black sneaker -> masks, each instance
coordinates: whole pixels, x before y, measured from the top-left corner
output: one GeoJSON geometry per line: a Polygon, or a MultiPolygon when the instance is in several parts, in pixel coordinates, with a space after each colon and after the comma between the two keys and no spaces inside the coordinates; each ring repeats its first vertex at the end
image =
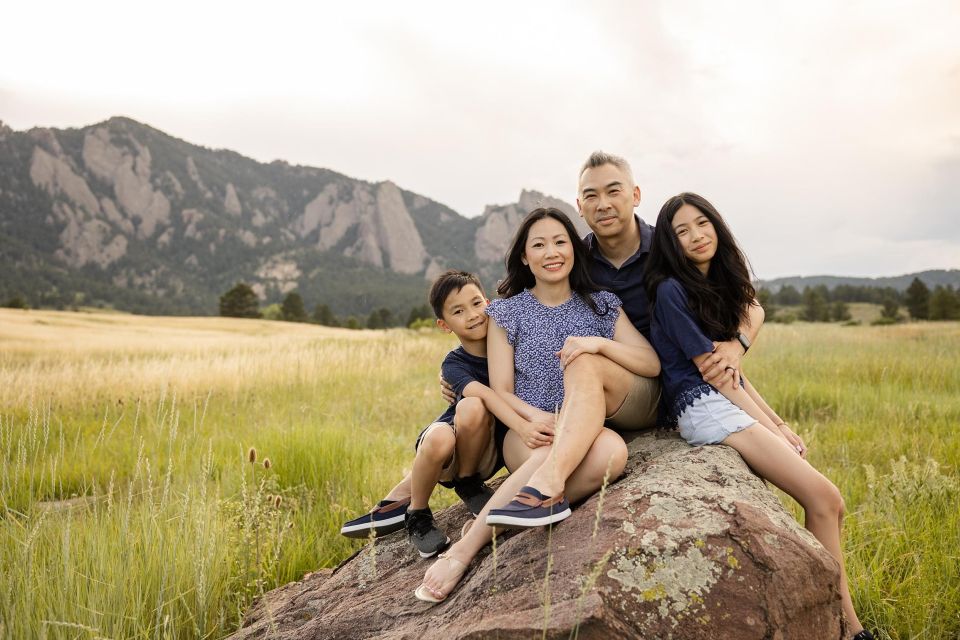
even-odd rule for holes
{"type": "Polygon", "coordinates": [[[381,536],[398,531],[404,528],[405,516],[409,506],[410,498],[398,501],[392,501],[386,500],[380,501],[376,507],[368,513],[347,522],[341,527],[341,534],[350,538],[368,538],[372,529],[374,536],[381,536]]]}
{"type": "Polygon", "coordinates": [[[446,548],[450,544],[450,539],[436,527],[430,509],[411,509],[407,511],[406,520],[406,526],[410,542],[418,551],[421,558],[430,558],[446,548]]]}
{"type": "Polygon", "coordinates": [[[478,516],[480,512],[489,500],[494,495],[494,491],[483,482],[477,474],[468,477],[456,479],[453,484],[454,491],[469,509],[474,516],[478,516]]]}
{"type": "Polygon", "coordinates": [[[863,629],[854,636],[852,640],[875,640],[874,635],[868,629],[863,629]]]}

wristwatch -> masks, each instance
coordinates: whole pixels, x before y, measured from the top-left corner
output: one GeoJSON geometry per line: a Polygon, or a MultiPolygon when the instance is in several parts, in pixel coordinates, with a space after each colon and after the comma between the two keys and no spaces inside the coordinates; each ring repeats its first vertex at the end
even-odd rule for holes
{"type": "Polygon", "coordinates": [[[747,336],[740,332],[736,333],[736,338],[740,343],[744,350],[745,355],[749,349],[751,344],[747,336]]]}

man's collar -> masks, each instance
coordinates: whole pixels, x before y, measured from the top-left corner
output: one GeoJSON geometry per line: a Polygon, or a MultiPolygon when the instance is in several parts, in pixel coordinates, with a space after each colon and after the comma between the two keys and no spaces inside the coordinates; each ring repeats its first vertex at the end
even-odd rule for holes
{"type": "MultiPolygon", "coordinates": [[[[641,255],[649,253],[652,243],[654,227],[646,223],[636,214],[634,214],[635,221],[638,227],[641,238],[639,249],[621,265],[621,268],[637,260],[641,255]]],[[[599,259],[608,264],[610,264],[606,257],[601,253],[594,233],[590,232],[584,239],[587,245],[589,254],[595,259],[599,259]]]]}

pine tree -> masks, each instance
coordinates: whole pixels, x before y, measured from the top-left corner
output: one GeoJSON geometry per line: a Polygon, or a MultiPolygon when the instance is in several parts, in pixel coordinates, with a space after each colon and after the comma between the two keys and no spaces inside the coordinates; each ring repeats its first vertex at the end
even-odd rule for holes
{"type": "Polygon", "coordinates": [[[951,285],[944,287],[938,285],[931,294],[929,302],[929,319],[934,320],[949,320],[960,319],[960,298],[951,285]]]}
{"type": "Polygon", "coordinates": [[[899,304],[897,300],[891,296],[887,296],[882,302],[881,317],[892,320],[897,320],[898,318],[899,304]]]}
{"type": "Polygon", "coordinates": [[[317,304],[313,314],[313,321],[324,326],[339,326],[339,322],[330,309],[326,304],[317,304]]]}
{"type": "Polygon", "coordinates": [[[847,303],[841,300],[836,300],[831,306],[830,314],[832,319],[835,321],[847,321],[851,319],[851,315],[847,303]]]}
{"type": "Polygon", "coordinates": [[[909,312],[912,319],[928,319],[930,315],[929,302],[930,304],[930,290],[919,278],[915,277],[906,291],[905,305],[909,312]]]}
{"type": "Polygon", "coordinates": [[[826,300],[821,291],[812,287],[806,287],[803,293],[803,302],[802,319],[812,322],[825,322],[830,320],[830,311],[826,300]]]}
{"type": "Polygon", "coordinates": [[[227,317],[250,318],[260,318],[261,316],[258,306],[259,304],[258,298],[250,286],[244,283],[238,283],[219,299],[219,312],[221,316],[227,317]]]}
{"type": "Polygon", "coordinates": [[[283,320],[293,322],[307,322],[308,319],[301,296],[295,292],[290,292],[285,297],[281,306],[281,316],[283,320]]]}

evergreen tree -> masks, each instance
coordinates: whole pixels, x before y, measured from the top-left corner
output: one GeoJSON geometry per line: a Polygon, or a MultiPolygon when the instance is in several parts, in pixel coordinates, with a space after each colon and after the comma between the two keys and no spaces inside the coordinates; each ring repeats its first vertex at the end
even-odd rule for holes
{"type": "Polygon", "coordinates": [[[810,322],[826,322],[830,320],[830,311],[826,300],[821,291],[816,288],[810,287],[805,287],[802,298],[803,303],[802,318],[810,322]]]}
{"type": "Polygon", "coordinates": [[[361,328],[360,324],[356,318],[352,316],[349,316],[344,324],[347,329],[357,330],[361,328]]]}
{"type": "Polygon", "coordinates": [[[250,318],[260,318],[259,305],[258,298],[250,286],[244,283],[238,283],[219,299],[219,312],[221,316],[227,317],[250,318]]]}
{"type": "Polygon", "coordinates": [[[418,321],[425,319],[430,320],[433,316],[433,312],[430,306],[426,304],[420,306],[411,308],[406,324],[407,327],[409,327],[418,321]]]}
{"type": "Polygon", "coordinates": [[[960,319],[960,298],[958,292],[954,291],[952,286],[949,285],[945,287],[938,285],[931,294],[929,302],[929,319],[934,320],[951,320],[960,319]]]}
{"type": "Polygon", "coordinates": [[[7,308],[16,309],[21,309],[25,310],[30,308],[28,303],[26,301],[21,295],[17,294],[11,298],[2,306],[7,308]]]}
{"type": "Polygon", "coordinates": [[[847,321],[851,319],[851,315],[847,303],[841,300],[836,300],[831,306],[830,314],[832,319],[835,321],[847,321]]]}
{"type": "Polygon", "coordinates": [[[892,320],[898,320],[899,303],[893,296],[886,296],[882,303],[883,307],[881,310],[881,317],[892,320]]]}
{"type": "Polygon", "coordinates": [[[339,323],[337,319],[326,304],[317,304],[313,314],[313,321],[324,326],[339,326],[339,323]]]}
{"type": "Polygon", "coordinates": [[[388,328],[394,325],[393,312],[386,308],[381,308],[371,312],[368,318],[367,324],[367,328],[374,329],[388,328]]]}
{"type": "Polygon", "coordinates": [[[786,285],[781,288],[776,297],[776,301],[781,305],[787,306],[800,304],[802,300],[802,296],[793,285],[786,285]]]}
{"type": "Polygon", "coordinates": [[[283,320],[293,322],[307,322],[308,319],[301,296],[296,292],[289,292],[282,301],[281,310],[281,316],[283,320]]]}
{"type": "Polygon", "coordinates": [[[929,288],[919,278],[915,277],[906,291],[905,305],[909,312],[912,319],[926,319],[930,316],[929,312],[930,294],[929,288]]]}

